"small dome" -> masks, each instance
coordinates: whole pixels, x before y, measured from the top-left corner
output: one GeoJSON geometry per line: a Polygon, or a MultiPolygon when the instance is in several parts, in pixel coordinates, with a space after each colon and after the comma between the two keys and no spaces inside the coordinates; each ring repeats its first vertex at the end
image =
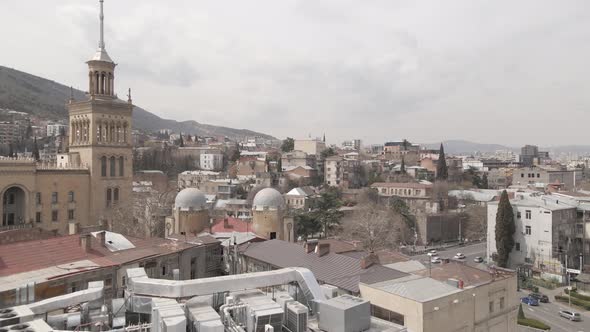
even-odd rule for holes
{"type": "Polygon", "coordinates": [[[196,188],[186,188],[178,193],[175,199],[175,209],[188,210],[201,210],[206,208],[206,198],[204,194],[200,190],[196,188]]]}
{"type": "Polygon", "coordinates": [[[280,192],[275,189],[271,188],[264,188],[257,193],[254,198],[252,206],[254,210],[274,209],[282,209],[284,206],[284,201],[283,197],[280,192]]]}

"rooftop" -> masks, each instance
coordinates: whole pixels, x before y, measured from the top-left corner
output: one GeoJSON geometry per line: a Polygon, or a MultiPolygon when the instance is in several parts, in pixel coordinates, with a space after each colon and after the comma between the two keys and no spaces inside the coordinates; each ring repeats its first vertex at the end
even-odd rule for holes
{"type": "Polygon", "coordinates": [[[419,302],[425,302],[442,297],[461,292],[462,290],[458,288],[431,278],[418,275],[407,275],[407,276],[390,280],[370,284],[366,283],[369,287],[393,294],[419,302]]]}
{"type": "Polygon", "coordinates": [[[432,188],[432,184],[428,184],[411,182],[406,183],[388,182],[376,182],[371,185],[372,188],[382,187],[397,188],[408,188],[421,189],[425,189],[432,188]]]}

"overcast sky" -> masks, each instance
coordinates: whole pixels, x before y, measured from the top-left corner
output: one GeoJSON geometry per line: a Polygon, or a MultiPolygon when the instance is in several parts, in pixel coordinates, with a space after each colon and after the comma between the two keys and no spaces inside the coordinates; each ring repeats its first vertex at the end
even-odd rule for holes
{"type": "MultiPolygon", "coordinates": [[[[136,104],[162,117],[256,130],[282,138],[289,136],[299,138],[326,135],[329,143],[339,143],[345,139],[359,138],[368,143],[403,138],[418,142],[432,142],[459,138],[488,143],[556,145],[588,143],[590,118],[590,1],[488,0],[441,1],[349,0],[211,0],[105,0],[106,44],[110,56],[118,63],[116,88],[121,97],[130,86],[136,104]]],[[[0,12],[0,64],[84,89],[88,86],[85,62],[91,57],[98,44],[98,0],[3,0],[0,12]]]]}

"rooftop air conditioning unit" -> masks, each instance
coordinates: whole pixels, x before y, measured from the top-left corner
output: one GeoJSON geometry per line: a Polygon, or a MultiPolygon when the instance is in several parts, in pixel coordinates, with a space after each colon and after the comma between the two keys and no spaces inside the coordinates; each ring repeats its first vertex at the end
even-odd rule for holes
{"type": "Polygon", "coordinates": [[[301,304],[297,302],[292,302],[287,305],[287,316],[286,325],[288,329],[292,332],[307,332],[308,312],[308,308],[301,304]]]}
{"type": "Polygon", "coordinates": [[[20,324],[33,320],[34,314],[26,305],[23,305],[10,308],[0,309],[0,327],[11,325],[20,324]]]}

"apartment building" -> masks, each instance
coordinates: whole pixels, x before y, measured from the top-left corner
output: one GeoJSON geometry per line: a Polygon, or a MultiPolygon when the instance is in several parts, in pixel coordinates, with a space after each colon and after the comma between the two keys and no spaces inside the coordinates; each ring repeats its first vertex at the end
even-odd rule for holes
{"type": "Polygon", "coordinates": [[[325,183],[330,186],[343,188],[346,189],[356,187],[358,184],[358,173],[360,166],[360,161],[356,159],[347,159],[342,156],[332,156],[325,159],[324,166],[324,175],[325,183]]]}
{"type": "Polygon", "coordinates": [[[532,167],[528,167],[516,169],[513,170],[512,181],[512,185],[540,185],[545,186],[558,183],[564,185],[569,190],[574,189],[578,183],[582,180],[583,172],[577,169],[571,170],[534,166],[532,167]]]}
{"type": "Polygon", "coordinates": [[[202,170],[215,171],[219,171],[223,169],[224,156],[221,152],[212,153],[208,152],[200,154],[200,167],[202,170]]]}
{"type": "Polygon", "coordinates": [[[380,196],[389,197],[396,196],[404,198],[427,199],[431,198],[433,185],[431,184],[410,182],[410,183],[379,182],[371,185],[371,188],[375,188],[380,196]]]}

